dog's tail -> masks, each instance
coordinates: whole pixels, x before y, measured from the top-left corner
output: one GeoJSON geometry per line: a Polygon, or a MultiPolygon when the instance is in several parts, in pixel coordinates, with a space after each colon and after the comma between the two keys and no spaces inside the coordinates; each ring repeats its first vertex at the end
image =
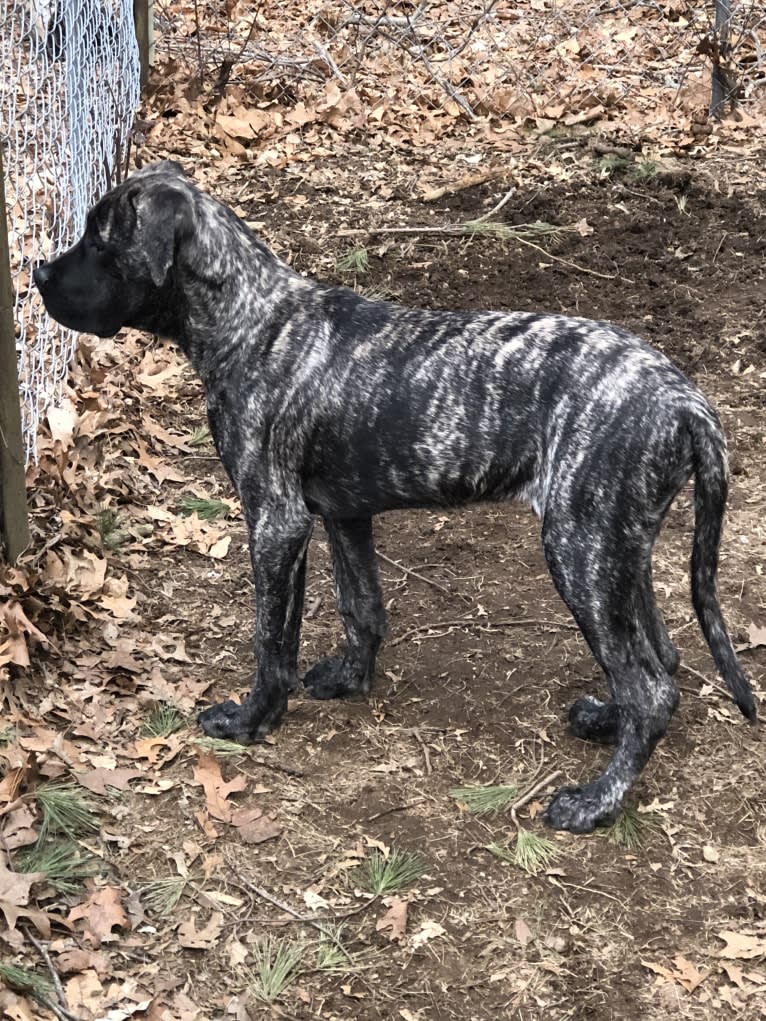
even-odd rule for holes
{"type": "Polygon", "coordinates": [[[691,569],[692,601],[704,635],[718,669],[742,714],[753,723],[756,718],[756,708],[751,685],[741,669],[723,618],[717,591],[716,580],[723,521],[728,491],[728,465],[725,439],[716,415],[708,405],[698,410],[690,423],[695,483],[695,519],[691,569]]]}

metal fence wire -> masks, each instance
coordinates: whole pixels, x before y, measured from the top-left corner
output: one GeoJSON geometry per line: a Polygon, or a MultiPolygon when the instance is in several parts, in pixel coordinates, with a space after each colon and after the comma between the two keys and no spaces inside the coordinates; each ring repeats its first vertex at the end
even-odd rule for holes
{"type": "Polygon", "coordinates": [[[766,95],[766,6],[762,0],[510,0],[270,0],[180,4],[167,0],[155,0],[158,54],[182,61],[213,89],[240,84],[251,100],[291,107],[316,99],[322,88],[352,90],[359,109],[383,124],[435,110],[454,120],[455,131],[473,117],[557,117],[564,108],[570,117],[591,118],[595,109],[614,110],[627,102],[636,116],[664,115],[685,89],[697,91],[696,100],[704,109],[710,99],[711,64],[721,67],[727,102],[744,106],[766,95]]]}
{"type": "Polygon", "coordinates": [[[82,232],[88,208],[113,180],[124,158],[139,94],[139,61],[134,29],[132,0],[1,0],[0,13],[0,135],[5,163],[10,253],[15,302],[23,426],[27,459],[34,459],[39,422],[66,374],[73,349],[73,334],[49,319],[30,281],[33,264],[66,248],[82,232]]]}

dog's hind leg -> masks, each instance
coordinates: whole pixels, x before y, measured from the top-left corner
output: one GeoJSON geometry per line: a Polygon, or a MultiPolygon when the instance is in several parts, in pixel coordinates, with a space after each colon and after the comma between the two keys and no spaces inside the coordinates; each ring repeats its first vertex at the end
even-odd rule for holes
{"type": "Polygon", "coordinates": [[[324,523],[328,534],[334,567],[338,608],[344,622],[347,644],[343,656],[329,657],[321,660],[306,673],[303,683],[314,697],[323,699],[368,693],[373,678],[376,654],[386,630],[386,619],[376,561],[371,517],[350,520],[325,519],[324,523]]]}
{"type": "Polygon", "coordinates": [[[579,699],[572,708],[569,721],[575,734],[616,743],[614,754],[604,774],[590,784],[560,790],[546,810],[545,821],[554,827],[583,833],[612,820],[619,810],[624,795],[639,774],[668,725],[678,701],[678,692],[655,649],[652,632],[658,619],[646,620],[646,556],[627,541],[618,542],[619,559],[597,545],[600,535],[592,530],[560,529],[545,523],[544,542],[546,557],[559,593],[573,614],[608,681],[612,702],[602,703],[595,699],[579,699]]]}
{"type": "MultiPolygon", "coordinates": [[[[647,639],[667,674],[671,676],[677,671],[680,660],[679,654],[669,635],[661,614],[657,606],[651,581],[651,572],[647,571],[636,585],[637,614],[636,618],[638,626],[643,626],[647,639]]],[[[573,736],[603,744],[615,744],[618,734],[619,713],[615,701],[604,702],[588,694],[576,700],[569,710],[569,728],[573,736]]]]}
{"type": "Polygon", "coordinates": [[[668,674],[672,676],[677,672],[680,662],[680,655],[669,634],[662,614],[657,605],[652,581],[651,564],[650,562],[639,588],[639,595],[641,602],[640,615],[644,622],[648,638],[655,650],[659,659],[668,674]]]}

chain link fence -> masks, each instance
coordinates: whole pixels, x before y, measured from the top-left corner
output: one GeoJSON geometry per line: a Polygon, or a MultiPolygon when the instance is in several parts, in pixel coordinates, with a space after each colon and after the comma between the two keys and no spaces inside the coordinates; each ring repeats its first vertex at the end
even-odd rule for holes
{"type": "Polygon", "coordinates": [[[507,119],[534,117],[592,120],[602,111],[629,110],[638,120],[666,114],[682,103],[708,107],[714,63],[726,85],[724,98],[730,107],[746,108],[766,97],[766,7],[761,0],[543,0],[460,0],[456,2],[369,0],[271,0],[185,5],[155,0],[159,55],[182,61],[213,91],[240,85],[249,100],[291,108],[314,101],[323,89],[352,90],[359,109],[385,123],[389,110],[399,119],[435,110],[458,123],[486,116],[507,119]],[[716,31],[716,7],[724,10],[723,31],[716,31]]]}
{"type": "Polygon", "coordinates": [[[27,459],[34,458],[39,421],[66,374],[73,347],[73,334],[50,320],[30,282],[33,265],[67,247],[82,232],[88,208],[118,174],[127,157],[128,139],[139,95],[139,63],[133,23],[133,0],[3,0],[0,12],[0,135],[5,163],[10,252],[15,301],[23,425],[27,459]]]}

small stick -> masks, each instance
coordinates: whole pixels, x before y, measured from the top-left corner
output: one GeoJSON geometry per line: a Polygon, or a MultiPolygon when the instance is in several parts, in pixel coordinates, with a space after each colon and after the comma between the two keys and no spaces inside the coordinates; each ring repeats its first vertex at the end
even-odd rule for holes
{"type": "Polygon", "coordinates": [[[561,775],[561,770],[557,769],[540,781],[535,784],[511,806],[511,818],[518,831],[519,825],[516,813],[530,801],[536,794],[561,775]]]}
{"type": "MultiPolygon", "coordinates": [[[[700,672],[684,663],[680,663],[679,666],[688,673],[696,677],[704,683],[710,686],[716,694],[728,701],[732,701],[731,693],[724,688],[707,678],[700,672]]],[[[693,689],[684,688],[682,689],[699,696],[700,692],[693,689]]]]}
{"type": "Polygon", "coordinates": [[[425,802],[426,798],[420,798],[413,801],[400,805],[391,807],[366,818],[365,822],[370,823],[395,812],[405,811],[409,809],[425,802]]]}
{"type": "Polygon", "coordinates": [[[390,647],[396,646],[412,636],[431,629],[442,628],[473,628],[477,627],[492,628],[523,626],[551,626],[566,629],[577,630],[577,625],[573,623],[540,619],[513,619],[497,621],[470,619],[438,621],[417,626],[409,630],[392,641],[388,643],[390,647]]]}
{"type": "MultiPolygon", "coordinates": [[[[545,256],[568,267],[580,272],[595,276],[602,279],[613,280],[618,278],[617,274],[608,275],[577,264],[561,257],[554,255],[535,243],[521,237],[514,235],[515,240],[522,244],[533,248],[541,253],[545,256]]],[[[625,278],[627,282],[632,282],[625,278]]]]}
{"type": "Polygon", "coordinates": [[[66,1009],[67,1003],[62,983],[59,975],[53,963],[48,948],[34,936],[26,926],[23,930],[25,936],[35,947],[39,953],[47,967],[51,977],[59,1004],[66,1009]]]}
{"type": "Polygon", "coordinates": [[[489,211],[471,222],[471,224],[475,224],[484,222],[490,219],[507,203],[515,192],[516,190],[513,185],[495,206],[489,211]]]}
{"type": "Polygon", "coordinates": [[[326,937],[330,939],[349,961],[353,963],[353,959],[341,942],[328,928],[314,917],[303,915],[262,888],[255,885],[240,875],[240,880],[248,889],[302,923],[310,925],[315,928],[326,937]]]}
{"type": "Polygon", "coordinates": [[[428,203],[434,202],[445,196],[454,194],[458,192],[508,175],[510,171],[506,168],[499,168],[495,167],[477,174],[465,176],[459,181],[429,190],[421,194],[421,201],[428,203]]]}
{"type": "Polygon", "coordinates": [[[251,758],[251,761],[256,765],[283,773],[287,775],[300,778],[305,776],[305,772],[297,768],[262,759],[251,758]]]}
{"type": "Polygon", "coordinates": [[[465,601],[470,602],[467,597],[463,596],[458,593],[453,593],[448,589],[440,584],[388,557],[379,551],[376,551],[377,556],[382,560],[392,566],[402,571],[406,574],[416,578],[425,583],[435,588],[448,596],[457,595],[465,601]]]}

